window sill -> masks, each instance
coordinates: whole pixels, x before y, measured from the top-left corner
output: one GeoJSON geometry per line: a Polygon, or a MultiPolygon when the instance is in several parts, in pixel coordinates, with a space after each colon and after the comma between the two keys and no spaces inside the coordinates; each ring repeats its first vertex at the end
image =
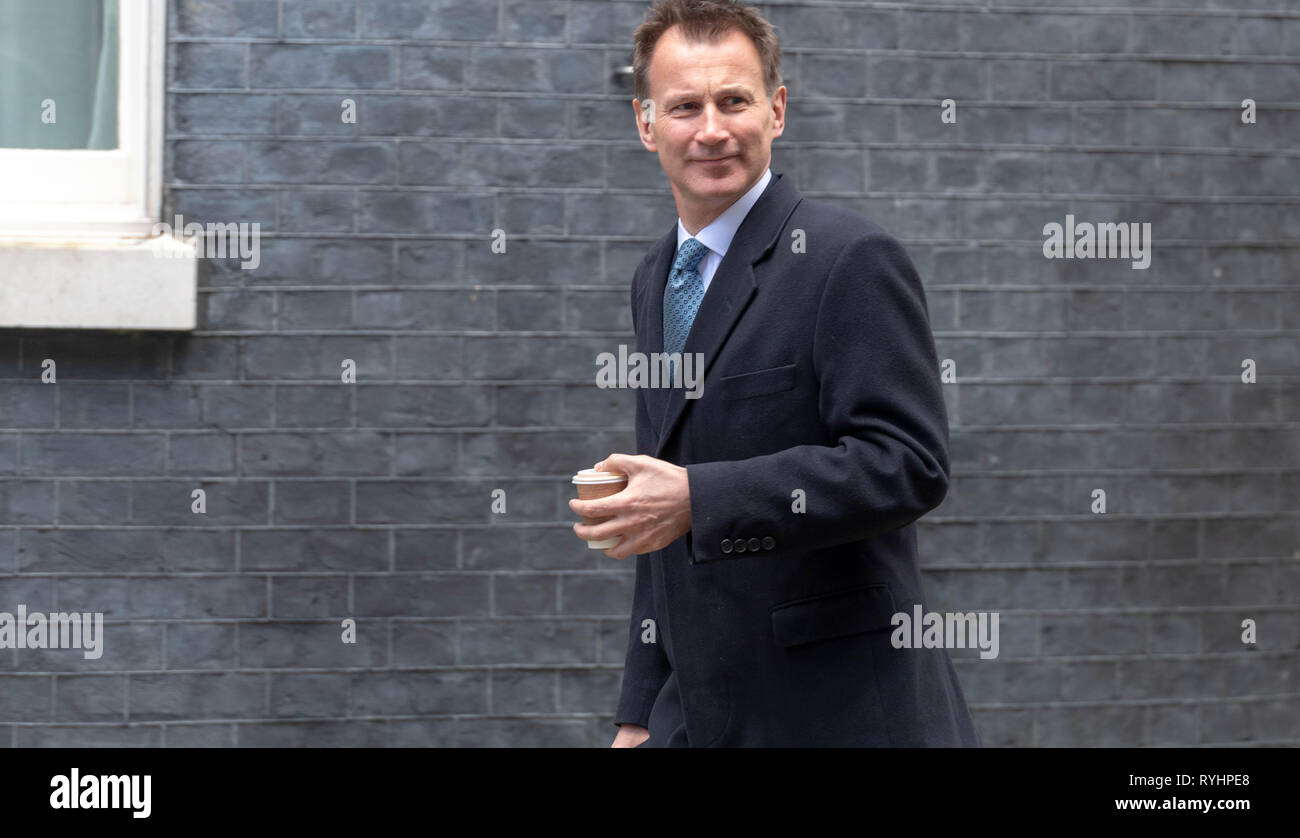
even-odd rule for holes
{"type": "Polygon", "coordinates": [[[0,237],[0,328],[47,328],[151,330],[192,330],[196,328],[197,294],[197,259],[194,245],[166,235],[144,238],[83,238],[72,239],[0,237]]]}

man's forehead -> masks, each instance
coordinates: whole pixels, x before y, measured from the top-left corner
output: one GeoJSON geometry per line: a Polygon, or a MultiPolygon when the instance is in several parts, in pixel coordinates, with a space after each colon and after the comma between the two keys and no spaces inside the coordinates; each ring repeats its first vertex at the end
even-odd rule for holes
{"type": "MultiPolygon", "coordinates": [[[[733,29],[723,32],[715,41],[704,38],[686,38],[680,26],[674,25],[662,35],[652,54],[649,71],[653,76],[656,63],[654,59],[662,57],[665,52],[662,48],[666,43],[678,48],[686,47],[690,49],[711,48],[732,52],[743,43],[741,47],[746,53],[745,59],[736,71],[729,71],[717,88],[717,92],[752,92],[753,86],[747,77],[754,71],[761,76],[762,70],[757,49],[749,38],[740,29],[733,29]]],[[[695,92],[692,79],[678,77],[661,81],[668,88],[665,97],[695,92]]],[[[698,56],[682,57],[688,70],[698,67],[698,56]]],[[[664,61],[659,61],[659,76],[664,73],[664,61]]]]}
{"type": "MultiPolygon", "coordinates": [[[[715,87],[705,84],[717,95],[752,94],[753,90],[751,85],[741,82],[728,82],[715,87]]],[[[697,94],[697,88],[693,86],[682,86],[680,82],[669,88],[662,94],[662,98],[669,99],[680,96],[697,94]]]]}

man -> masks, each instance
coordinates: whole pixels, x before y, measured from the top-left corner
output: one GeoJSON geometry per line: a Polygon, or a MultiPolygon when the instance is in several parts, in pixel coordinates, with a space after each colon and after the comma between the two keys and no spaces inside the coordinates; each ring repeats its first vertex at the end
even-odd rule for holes
{"type": "Polygon", "coordinates": [[[774,29],[751,8],[728,0],[658,0],[634,35],[635,114],[645,149],[658,153],[679,210],[679,223],[652,248],[635,273],[631,297],[638,352],[703,353],[704,374],[701,397],[688,399],[682,387],[637,390],[637,455],[612,454],[596,467],[629,474],[627,489],[606,499],[570,502],[576,514],[609,521],[573,527],[580,539],[620,538],[605,554],[620,559],[636,554],[635,592],[614,746],[779,746],[896,745],[977,746],[981,744],[945,650],[892,648],[892,616],[923,602],[913,521],[942,502],[948,487],[948,426],[922,284],[901,246],[876,226],[846,209],[801,197],[787,176],[769,171],[772,140],[783,132],[786,101],[774,29]]]}

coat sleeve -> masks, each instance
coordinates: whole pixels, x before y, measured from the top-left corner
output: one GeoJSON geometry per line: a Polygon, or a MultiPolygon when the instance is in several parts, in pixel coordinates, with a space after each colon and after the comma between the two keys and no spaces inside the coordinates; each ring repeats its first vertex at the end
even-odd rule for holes
{"type": "Polygon", "coordinates": [[[842,248],[827,277],[814,324],[813,364],[818,386],[818,412],[833,445],[801,445],[744,460],[687,465],[692,519],[691,562],[746,558],[750,552],[721,552],[723,539],[773,538],[775,545],[756,554],[768,558],[800,554],[866,538],[907,525],[941,503],[948,489],[948,425],[934,343],[922,283],[900,243],[885,234],[863,236],[842,248]],[[795,490],[803,490],[805,510],[794,511],[795,490]]]}
{"type": "MultiPolygon", "coordinates": [[[[658,638],[657,621],[653,606],[653,594],[649,555],[637,555],[634,592],[621,692],[614,720],[615,726],[626,723],[648,728],[649,715],[655,700],[671,671],[669,663],[658,638]],[[656,621],[653,631],[653,642],[642,642],[642,635],[647,632],[642,623],[647,619],[656,621]]],[[[638,439],[642,437],[641,430],[648,427],[649,417],[643,389],[637,388],[637,411],[638,439]]],[[[634,279],[632,293],[633,330],[637,329],[636,315],[638,308],[637,287],[634,279]]]]}

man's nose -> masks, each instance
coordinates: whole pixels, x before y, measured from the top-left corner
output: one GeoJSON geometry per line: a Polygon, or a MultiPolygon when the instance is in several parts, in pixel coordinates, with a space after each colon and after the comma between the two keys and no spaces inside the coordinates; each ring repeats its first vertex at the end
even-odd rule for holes
{"type": "Polygon", "coordinates": [[[701,142],[706,145],[715,144],[720,139],[724,139],[727,134],[726,117],[718,111],[715,105],[709,103],[704,108],[698,134],[701,142]]]}

